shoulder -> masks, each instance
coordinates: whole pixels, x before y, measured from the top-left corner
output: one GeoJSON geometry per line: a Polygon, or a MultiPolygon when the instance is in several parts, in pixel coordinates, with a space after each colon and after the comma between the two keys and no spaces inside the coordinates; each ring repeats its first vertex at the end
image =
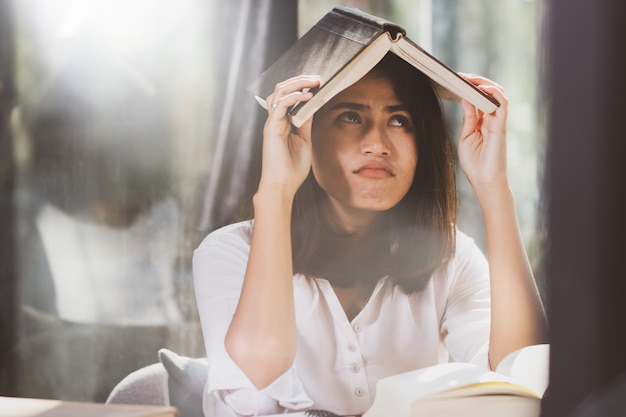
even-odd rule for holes
{"type": "Polygon", "coordinates": [[[250,249],[252,229],[253,226],[251,221],[245,221],[237,223],[231,224],[215,230],[206,236],[195,250],[193,254],[193,259],[194,269],[200,265],[211,266],[213,267],[221,265],[234,264],[246,264],[250,249]]]}
{"type": "Polygon", "coordinates": [[[229,225],[216,230],[207,235],[193,253],[192,264],[194,284],[197,293],[203,293],[207,291],[213,291],[218,284],[223,290],[225,286],[237,292],[244,275],[250,248],[252,225],[250,221],[246,221],[229,225]]]}
{"type": "Polygon", "coordinates": [[[446,282],[450,285],[455,285],[463,283],[488,281],[489,275],[489,268],[487,260],[484,254],[473,238],[458,229],[456,231],[456,243],[455,254],[448,264],[444,274],[446,282]]]}
{"type": "Polygon", "coordinates": [[[203,239],[197,248],[196,252],[216,246],[236,246],[249,247],[250,245],[253,223],[252,221],[247,220],[222,227],[211,232],[203,239]]]}
{"type": "Polygon", "coordinates": [[[468,252],[472,252],[477,251],[481,253],[480,249],[473,238],[468,235],[457,228],[456,231],[456,246],[455,251],[456,255],[464,254],[468,252]]]}

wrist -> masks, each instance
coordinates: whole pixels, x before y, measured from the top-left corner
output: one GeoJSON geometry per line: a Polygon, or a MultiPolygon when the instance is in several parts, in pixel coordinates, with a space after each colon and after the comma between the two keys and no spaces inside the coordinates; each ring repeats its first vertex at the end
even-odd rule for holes
{"type": "Polygon", "coordinates": [[[282,176],[266,175],[261,175],[256,194],[261,194],[273,198],[282,198],[293,199],[297,191],[305,180],[298,180],[296,175],[292,175],[284,174],[289,178],[283,178],[282,176]]]}
{"type": "Polygon", "coordinates": [[[271,211],[288,210],[290,213],[295,195],[296,192],[287,187],[273,186],[260,186],[254,195],[252,200],[255,213],[260,210],[264,210],[266,208],[271,211]]]}
{"type": "Polygon", "coordinates": [[[474,188],[478,201],[483,209],[493,204],[498,204],[507,203],[514,204],[514,197],[512,189],[507,181],[497,183],[483,184],[474,188]]]}

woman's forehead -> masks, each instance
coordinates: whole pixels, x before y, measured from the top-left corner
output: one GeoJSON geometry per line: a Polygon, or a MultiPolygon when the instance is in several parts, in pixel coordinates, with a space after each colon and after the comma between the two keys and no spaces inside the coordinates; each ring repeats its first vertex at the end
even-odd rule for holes
{"type": "Polygon", "coordinates": [[[332,106],[342,102],[366,103],[383,101],[387,104],[394,103],[399,103],[400,101],[391,82],[388,78],[375,73],[370,73],[338,94],[328,102],[327,106],[332,106]]]}

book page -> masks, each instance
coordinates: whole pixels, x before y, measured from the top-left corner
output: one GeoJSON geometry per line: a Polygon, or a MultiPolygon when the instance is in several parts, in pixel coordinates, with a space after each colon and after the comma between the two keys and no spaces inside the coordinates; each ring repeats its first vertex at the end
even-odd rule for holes
{"type": "Polygon", "coordinates": [[[503,395],[523,397],[539,400],[539,395],[505,375],[480,368],[474,364],[452,362],[436,365],[421,369],[385,378],[378,382],[376,397],[372,406],[362,417],[384,417],[388,415],[401,416],[409,416],[412,405],[427,398],[432,400],[441,399],[479,397],[495,395],[503,395]]]}
{"type": "Polygon", "coordinates": [[[424,50],[408,38],[405,37],[392,44],[391,51],[401,57],[424,73],[439,85],[438,91],[441,99],[454,101],[458,101],[462,98],[468,101],[486,113],[492,113],[498,106],[493,98],[489,97],[433,56],[424,50]]]}
{"type": "Polygon", "coordinates": [[[426,416],[449,417],[538,417],[540,414],[540,400],[532,397],[521,397],[509,395],[491,395],[487,396],[464,397],[448,398],[426,398],[413,404],[408,415],[393,415],[396,417],[421,417],[426,416]]]}
{"type": "Polygon", "coordinates": [[[549,344],[541,344],[522,348],[506,356],[497,366],[496,372],[506,375],[510,377],[517,382],[526,386],[536,392],[540,397],[544,394],[549,382],[549,356],[550,348],[549,344]]]}

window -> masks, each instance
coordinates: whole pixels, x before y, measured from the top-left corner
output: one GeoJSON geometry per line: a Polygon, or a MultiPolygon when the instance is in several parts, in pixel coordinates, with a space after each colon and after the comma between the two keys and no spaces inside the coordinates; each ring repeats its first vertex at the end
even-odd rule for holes
{"type": "MultiPolygon", "coordinates": [[[[218,22],[232,22],[232,31],[220,33],[224,47],[236,48],[239,37],[234,21],[246,28],[263,15],[265,2],[229,2],[177,0],[3,0],[12,10],[12,53],[16,98],[10,114],[11,152],[2,155],[3,177],[10,167],[12,186],[2,189],[2,210],[13,213],[14,221],[2,223],[13,239],[1,249],[14,266],[10,280],[16,284],[5,296],[19,311],[0,353],[0,394],[86,401],[104,401],[115,384],[133,370],[157,361],[157,349],[165,347],[187,356],[203,356],[204,348],[194,301],[190,262],[193,250],[214,225],[204,218],[208,183],[216,164],[222,110],[231,103],[223,97],[232,75],[215,55],[212,28],[218,22]]],[[[540,277],[544,233],[541,227],[542,120],[539,116],[537,27],[540,5],[532,0],[503,2],[442,0],[330,1],[299,0],[298,22],[301,34],[336,4],[353,5],[402,24],[416,41],[454,68],[485,75],[503,84],[510,99],[509,144],[510,174],[525,240],[540,277]]],[[[461,180],[461,227],[481,243],[483,234],[479,211],[469,186],[461,180]]],[[[223,164],[233,168],[232,178],[255,176],[257,171],[244,169],[255,154],[251,145],[243,143],[223,164]]],[[[232,62],[240,78],[232,84],[239,93],[233,98],[256,110],[244,86],[264,68],[232,62]]],[[[236,184],[213,193],[230,218],[247,190],[237,194],[230,192],[236,184]]],[[[447,108],[452,134],[458,130],[459,109],[453,105],[447,108]]],[[[291,37],[281,37],[287,46],[291,37]]]]}

